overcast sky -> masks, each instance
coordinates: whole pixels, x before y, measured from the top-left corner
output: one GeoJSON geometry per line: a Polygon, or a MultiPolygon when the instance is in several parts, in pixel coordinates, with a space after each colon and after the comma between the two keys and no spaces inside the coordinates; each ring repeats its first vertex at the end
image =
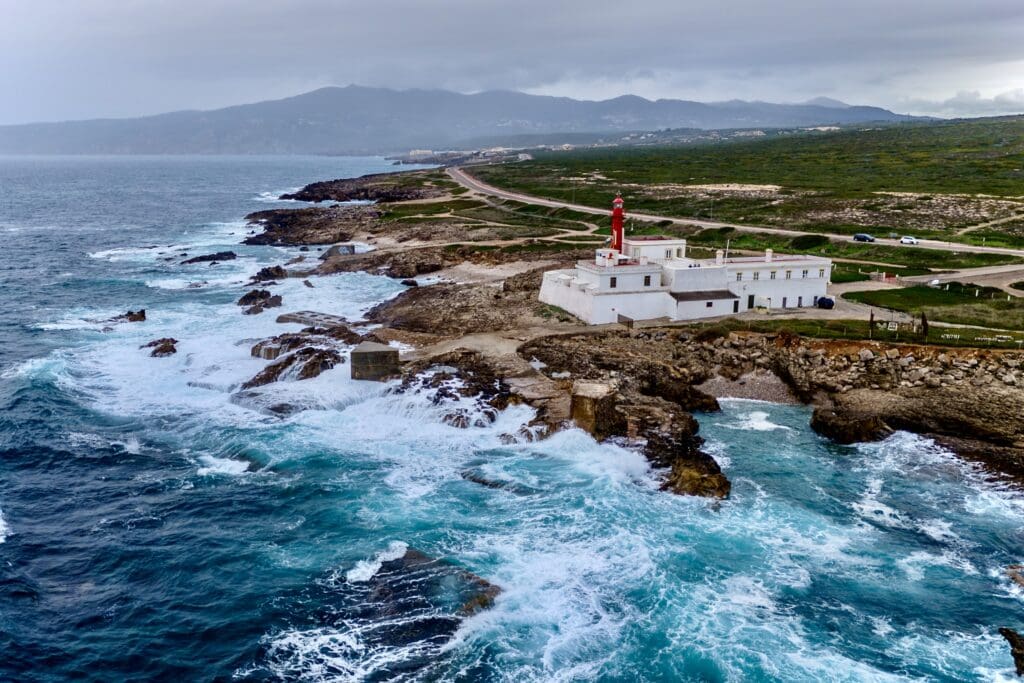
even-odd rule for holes
{"type": "Polygon", "coordinates": [[[1024,112],[1024,0],[864,0],[842,3],[823,0],[523,0],[500,2],[493,0],[280,0],[0,0],[0,123],[132,116],[188,108],[212,108],[297,94],[320,86],[354,84],[400,88],[436,87],[468,92],[497,88],[598,99],[624,94],[712,101],[737,98],[792,102],[823,96],[910,113],[949,116],[1024,112]]]}

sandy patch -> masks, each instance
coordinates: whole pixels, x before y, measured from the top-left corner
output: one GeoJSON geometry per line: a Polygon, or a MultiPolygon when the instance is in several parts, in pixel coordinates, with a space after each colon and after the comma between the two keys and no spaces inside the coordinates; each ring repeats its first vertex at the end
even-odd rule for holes
{"type": "Polygon", "coordinates": [[[551,260],[536,260],[532,261],[516,261],[500,264],[477,264],[466,262],[432,273],[431,276],[463,284],[475,284],[501,281],[513,276],[538,268],[548,266],[553,266],[558,262],[551,260]]]}

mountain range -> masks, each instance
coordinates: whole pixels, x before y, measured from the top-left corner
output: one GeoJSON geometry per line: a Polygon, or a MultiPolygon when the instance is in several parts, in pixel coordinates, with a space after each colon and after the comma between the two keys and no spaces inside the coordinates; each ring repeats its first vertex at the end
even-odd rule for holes
{"type": "Polygon", "coordinates": [[[904,121],[915,118],[871,106],[853,106],[823,97],[800,104],[780,104],[737,100],[714,103],[667,99],[653,101],[629,94],[600,102],[505,91],[489,91],[470,95],[441,90],[400,90],[349,86],[324,88],[292,97],[205,111],[182,111],[130,119],[107,119],[0,126],[0,154],[344,154],[400,152],[413,148],[440,149],[459,147],[473,141],[539,134],[628,132],[682,128],[705,129],[774,128],[904,121]]]}

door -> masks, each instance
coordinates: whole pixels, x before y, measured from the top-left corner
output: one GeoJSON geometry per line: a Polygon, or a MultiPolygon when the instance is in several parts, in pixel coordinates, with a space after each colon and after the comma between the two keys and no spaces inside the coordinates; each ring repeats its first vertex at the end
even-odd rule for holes
{"type": "Polygon", "coordinates": [[[787,306],[787,301],[788,297],[783,297],[782,302],[782,308],[786,308],[787,306]]]}
{"type": "Polygon", "coordinates": [[[739,300],[734,300],[733,307],[733,312],[738,314],[739,310],[739,300]]]}
{"type": "Polygon", "coordinates": [[[802,307],[802,296],[801,296],[799,297],[798,298],[798,307],[802,307]]]}
{"type": "Polygon", "coordinates": [[[754,308],[755,300],[755,296],[751,294],[752,295],[748,295],[747,308],[748,310],[754,308]]]}

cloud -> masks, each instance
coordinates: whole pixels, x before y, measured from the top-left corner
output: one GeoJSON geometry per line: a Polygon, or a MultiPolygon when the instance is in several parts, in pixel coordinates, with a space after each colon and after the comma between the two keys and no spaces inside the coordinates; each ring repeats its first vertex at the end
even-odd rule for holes
{"type": "Polygon", "coordinates": [[[918,100],[908,100],[902,105],[906,110],[916,114],[944,117],[969,117],[1024,113],[1024,88],[1017,88],[986,98],[978,91],[960,91],[954,96],[940,101],[918,100]]]}
{"type": "Polygon", "coordinates": [[[77,0],[38,0],[9,4],[0,23],[0,93],[0,122],[134,115],[184,108],[207,108],[290,95],[322,85],[353,83],[394,87],[440,87],[468,92],[500,88],[600,98],[633,92],[651,97],[722,100],[735,98],[794,101],[825,95],[848,101],[892,106],[911,101],[939,103],[955,91],[1008,92],[1023,87],[1022,70],[999,67],[1024,61],[1019,27],[1024,24],[1024,4],[1017,0],[928,0],[862,0],[856,3],[824,3],[819,0],[563,0],[374,0],[295,0],[285,3],[232,0],[77,0]]]}

